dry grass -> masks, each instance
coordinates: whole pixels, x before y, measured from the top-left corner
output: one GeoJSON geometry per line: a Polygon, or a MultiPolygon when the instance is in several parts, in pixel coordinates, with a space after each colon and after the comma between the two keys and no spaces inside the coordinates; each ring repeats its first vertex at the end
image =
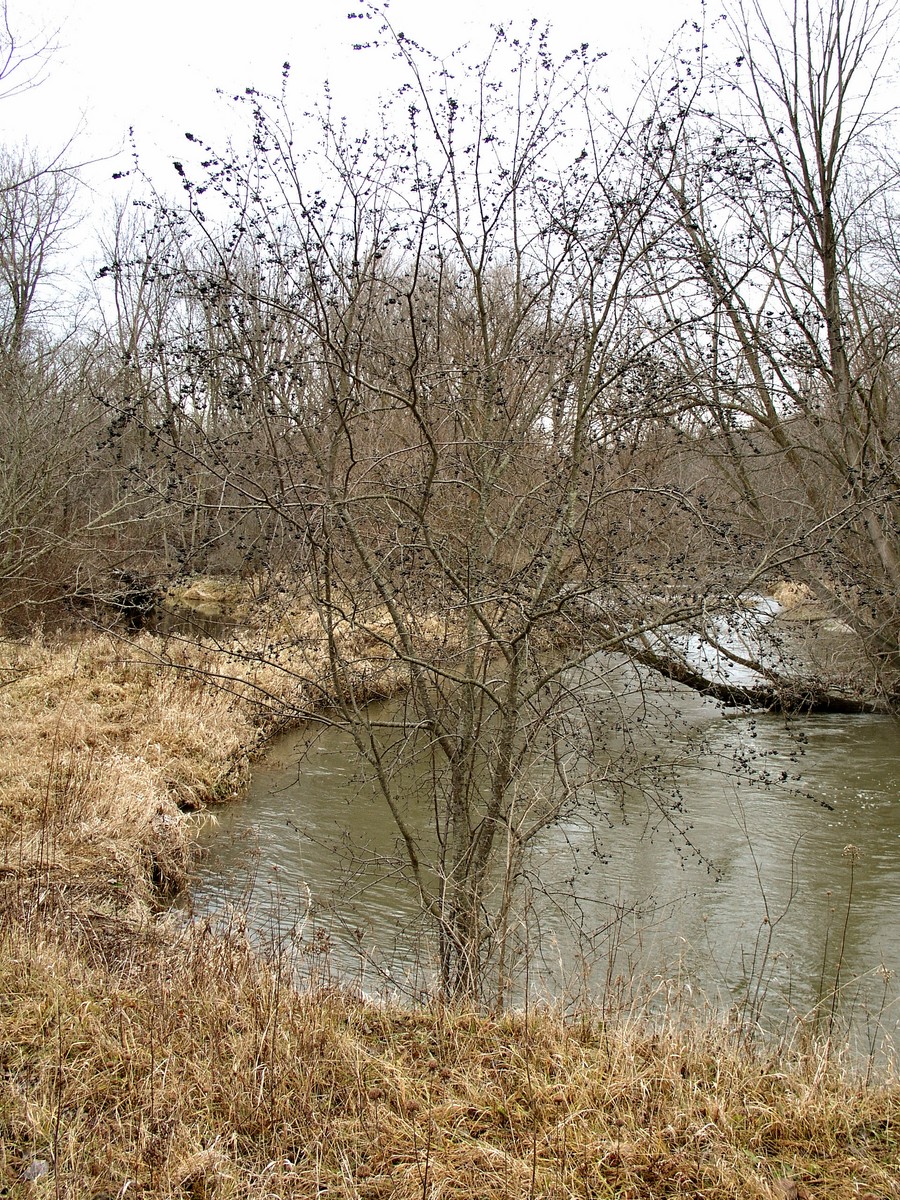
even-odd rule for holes
{"type": "MultiPolygon", "coordinates": [[[[104,634],[66,640],[0,641],[0,895],[35,889],[61,900],[62,907],[138,919],[160,898],[176,893],[185,883],[192,832],[184,812],[228,798],[243,787],[252,755],[277,725],[295,722],[334,693],[314,615],[298,610],[273,627],[233,633],[225,644],[143,634],[130,639],[104,634]]],[[[347,672],[358,695],[391,695],[401,684],[396,664],[373,650],[371,635],[349,626],[337,632],[347,655],[347,672]]]]}
{"type": "Polygon", "coordinates": [[[183,880],[188,853],[188,838],[181,810],[223,789],[251,729],[250,715],[230,697],[184,673],[163,672],[154,661],[152,638],[129,643],[104,635],[76,642],[50,645],[38,637],[25,644],[5,643],[2,667],[6,682],[0,693],[0,860],[8,884],[29,881],[44,889],[80,890],[107,913],[127,911],[132,918],[158,894],[176,890],[183,880]]]}
{"type": "Polygon", "coordinates": [[[297,994],[279,960],[263,963],[240,941],[194,929],[128,946],[97,937],[78,954],[58,941],[8,928],[0,950],[0,1015],[7,1038],[0,1056],[0,1194],[26,1197],[40,1188],[56,1196],[413,1198],[612,1197],[770,1197],[776,1180],[789,1177],[810,1200],[900,1196],[900,1146],[896,1087],[862,1087],[812,1055],[787,1063],[748,1051],[738,1037],[712,1025],[651,1030],[641,1021],[564,1020],[554,1013],[493,1017],[457,1010],[414,1011],[373,1005],[339,993],[297,994]],[[44,1185],[21,1182],[35,1161],[51,1167],[44,1185]]]}
{"type": "MultiPolygon", "coordinates": [[[[573,1022],[553,1013],[496,1016],[436,1008],[418,1011],[364,1003],[344,993],[298,993],[285,957],[259,958],[237,933],[219,935],[149,915],[161,894],[179,888],[190,857],[190,822],[184,810],[234,791],[269,724],[295,718],[331,687],[310,615],[300,610],[262,621],[223,650],[142,636],[128,641],[103,636],[72,643],[4,643],[0,668],[0,1197],[296,1197],[413,1198],[733,1197],[806,1196],[810,1200],[900,1197],[897,1080],[866,1087],[816,1052],[775,1058],[712,1021],[702,1027],[676,1017],[662,1025],[628,1016],[606,1024],[590,1013],[573,1022]],[[269,661],[261,665],[253,649],[263,640],[269,661]]],[[[349,627],[341,630],[357,685],[381,693],[400,681],[376,634],[349,627]]]]}

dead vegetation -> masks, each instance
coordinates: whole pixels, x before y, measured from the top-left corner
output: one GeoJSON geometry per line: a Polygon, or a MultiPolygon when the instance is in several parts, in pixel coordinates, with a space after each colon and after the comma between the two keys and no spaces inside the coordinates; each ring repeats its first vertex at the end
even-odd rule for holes
{"type": "MultiPolygon", "coordinates": [[[[176,894],[186,883],[192,833],[184,814],[235,795],[244,784],[252,755],[276,727],[297,721],[328,698],[335,685],[311,614],[300,610],[272,613],[259,609],[254,628],[230,631],[227,642],[145,634],[125,638],[112,633],[54,640],[37,634],[27,641],[3,640],[0,650],[0,898],[36,889],[45,899],[65,895],[64,907],[88,915],[114,915],[141,922],[160,899],[176,894]]],[[[372,650],[368,636],[348,626],[336,634],[353,652],[347,655],[353,686],[360,695],[390,695],[400,684],[395,664],[372,650]]]]}
{"type": "MultiPolygon", "coordinates": [[[[539,1012],[490,1016],[463,1008],[408,1009],[366,1002],[345,992],[298,992],[285,947],[265,957],[252,951],[238,929],[219,933],[151,913],[185,881],[190,859],[190,809],[240,788],[249,757],[269,729],[320,701],[330,685],[311,622],[299,611],[265,619],[226,646],[141,636],[3,643],[0,671],[0,1195],[12,1197],[403,1197],[545,1197],[807,1197],[812,1200],[900,1196],[897,1082],[864,1083],[843,1070],[832,1046],[788,1051],[749,1045],[744,1031],[712,1018],[703,1027],[675,1012],[656,1022],[645,1015],[539,1012]],[[250,652],[265,633],[266,666],[250,652]]],[[[383,691],[399,678],[373,635],[348,627],[339,632],[359,654],[359,685],[383,691]]]]}
{"type": "Polygon", "coordinates": [[[0,1065],[0,1183],[5,1195],[199,1197],[510,1198],[650,1197],[761,1198],[790,1194],[832,1200],[898,1196],[897,1087],[862,1086],[814,1052],[786,1058],[747,1047],[738,1031],[669,1020],[654,1027],[641,1019],[563,1018],[555,1012],[490,1016],[463,1009],[412,1010],[378,1005],[338,992],[300,994],[290,986],[287,962],[256,958],[239,936],[214,936],[200,927],[129,945],[96,938],[75,955],[70,943],[7,925],[0,950],[0,1014],[6,1035],[0,1065]]]}

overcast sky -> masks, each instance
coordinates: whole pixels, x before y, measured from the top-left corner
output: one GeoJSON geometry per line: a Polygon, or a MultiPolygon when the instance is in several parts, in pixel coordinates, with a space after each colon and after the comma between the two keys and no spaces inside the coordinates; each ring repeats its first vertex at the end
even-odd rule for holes
{"type": "MultiPolygon", "coordinates": [[[[361,20],[348,20],[348,11],[360,11],[357,0],[150,0],[144,4],[110,0],[8,0],[10,23],[18,33],[56,30],[57,46],[41,86],[16,99],[4,99],[0,108],[4,142],[57,147],[77,132],[77,158],[111,154],[121,147],[129,126],[134,126],[140,146],[178,157],[186,128],[200,134],[222,128],[224,107],[215,90],[238,91],[251,84],[263,89],[277,86],[282,62],[291,61],[296,92],[313,96],[326,77],[331,81],[341,110],[367,111],[380,84],[374,58],[352,52],[352,44],[373,28],[361,20]]],[[[528,0],[449,0],[442,4],[410,0],[393,0],[389,10],[394,26],[442,54],[464,41],[477,41],[490,21],[539,19],[553,23],[557,45],[564,48],[584,42],[609,52],[611,61],[623,72],[665,41],[679,23],[700,11],[696,0],[528,0]]]]}

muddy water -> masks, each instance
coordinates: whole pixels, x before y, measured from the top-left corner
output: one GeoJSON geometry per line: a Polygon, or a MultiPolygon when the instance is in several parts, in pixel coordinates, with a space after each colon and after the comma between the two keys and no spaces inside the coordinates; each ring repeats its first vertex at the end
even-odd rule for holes
{"type": "MultiPolygon", "coordinates": [[[[628,763],[638,779],[651,763],[654,787],[595,787],[591,798],[541,834],[527,865],[519,939],[521,957],[512,997],[608,995],[665,980],[664,991],[692,990],[766,1021],[791,1012],[821,1026],[853,1016],[856,1039],[873,1046],[900,1029],[900,729],[890,718],[820,717],[792,721],[761,715],[735,715],[673,688],[655,693],[651,705],[643,688],[628,763]]],[[[240,911],[260,934],[291,933],[300,960],[310,972],[351,979],[370,992],[388,985],[407,994],[428,986],[433,961],[389,813],[360,766],[348,736],[332,728],[299,731],[278,741],[256,771],[246,799],[218,813],[218,824],[203,833],[208,852],[191,899],[199,915],[240,911]]],[[[429,821],[422,780],[413,765],[406,775],[410,811],[429,821]]],[[[621,718],[621,679],[615,713],[621,718]]]]}

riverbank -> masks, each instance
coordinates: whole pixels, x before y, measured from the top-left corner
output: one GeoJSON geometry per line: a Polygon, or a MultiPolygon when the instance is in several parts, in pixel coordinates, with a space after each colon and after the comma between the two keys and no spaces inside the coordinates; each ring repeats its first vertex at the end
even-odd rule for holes
{"type": "MultiPolygon", "coordinates": [[[[222,639],[108,633],[0,641],[0,906],[37,892],[44,894],[44,907],[58,899],[65,914],[75,909],[80,920],[92,920],[94,913],[138,924],[185,886],[194,831],[187,814],[239,794],[246,782],[251,760],[270,736],[327,703],[332,686],[326,656],[310,613],[293,613],[290,633],[258,625],[222,639]]],[[[394,665],[360,646],[352,685],[360,697],[390,695],[400,684],[394,665]]],[[[348,627],[337,634],[347,646],[359,635],[348,627]]]]}
{"type": "MultiPolygon", "coordinates": [[[[226,646],[147,636],[3,643],[0,697],[0,1018],[0,1195],[115,1196],[579,1197],[737,1196],[884,1197],[900,1195],[900,1086],[895,1079],[864,1083],[843,1069],[836,1047],[752,1048],[743,1032],[711,1017],[702,1027],[677,1010],[652,1023],[639,1013],[487,1016],[432,1007],[414,1011],[373,1004],[339,992],[299,994],[282,960],[255,957],[238,930],[224,937],[153,914],[183,885],[191,866],[191,809],[240,791],[251,758],[270,732],[320,704],[329,682],[313,627],[301,638],[295,618],[290,646],[260,628],[280,666],[260,665],[249,637],[226,646]]],[[[398,683],[391,664],[372,647],[359,645],[360,680],[381,696],[398,683]]]]}

